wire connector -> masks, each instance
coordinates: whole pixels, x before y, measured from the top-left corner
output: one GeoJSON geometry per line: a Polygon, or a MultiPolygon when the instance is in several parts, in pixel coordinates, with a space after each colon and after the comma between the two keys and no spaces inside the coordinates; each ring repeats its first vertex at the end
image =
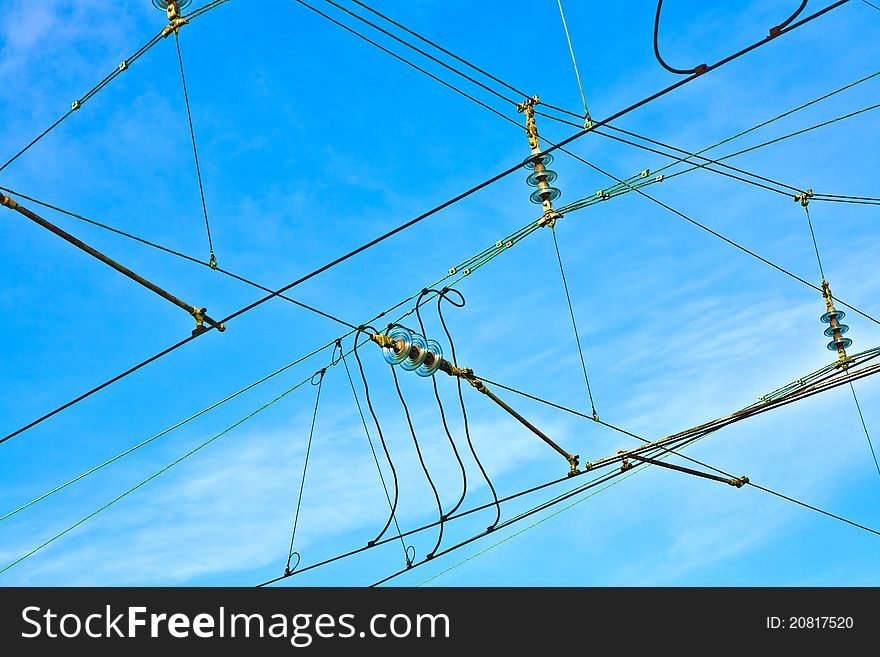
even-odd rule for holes
{"type": "Polygon", "coordinates": [[[173,32],[176,36],[181,26],[189,23],[189,21],[181,16],[177,0],[170,0],[166,6],[166,12],[169,22],[169,24],[162,30],[161,37],[166,38],[173,32]]]}
{"type": "Polygon", "coordinates": [[[223,332],[227,329],[225,325],[217,322],[208,316],[206,307],[199,309],[193,306],[190,312],[196,322],[196,327],[192,332],[193,337],[208,330],[208,326],[216,328],[219,332],[223,332]]]}
{"type": "Polygon", "coordinates": [[[804,192],[794,195],[793,200],[796,202],[800,202],[803,207],[808,207],[809,199],[813,197],[813,189],[809,189],[804,192]]]}

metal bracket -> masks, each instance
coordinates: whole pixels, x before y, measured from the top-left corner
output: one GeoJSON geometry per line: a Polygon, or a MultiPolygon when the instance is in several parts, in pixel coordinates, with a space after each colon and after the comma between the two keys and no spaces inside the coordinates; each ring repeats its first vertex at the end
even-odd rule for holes
{"type": "MultiPolygon", "coordinates": [[[[740,488],[749,483],[749,479],[745,476],[734,478],[728,478],[708,473],[642,456],[638,454],[625,452],[618,452],[623,455],[623,463],[627,463],[627,456],[647,464],[655,465],[676,471],[727,484],[737,488],[740,488]]],[[[625,469],[622,465],[622,470],[632,468],[630,463],[625,469]]]]}

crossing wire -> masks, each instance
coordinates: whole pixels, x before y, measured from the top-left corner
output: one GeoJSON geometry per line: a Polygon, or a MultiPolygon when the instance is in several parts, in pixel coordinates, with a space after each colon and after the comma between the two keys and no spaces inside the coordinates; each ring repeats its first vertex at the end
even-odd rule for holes
{"type": "MultiPolygon", "coordinates": [[[[220,322],[224,324],[277,296],[328,270],[420,222],[518,170],[522,164],[518,163],[433,208],[335,259],[229,315],[220,322]]],[[[96,386],[0,439],[0,443],[15,437],[98,392],[213,330],[213,325],[206,330],[179,341],[96,386]]],[[[610,116],[583,129],[543,152],[548,153],[580,138],[592,131],[661,97],[696,79],[699,75],[693,75],[684,78],[616,112],[610,116]]],[[[766,39],[757,42],[721,59],[706,70],[715,70],[764,45],[770,41],[766,39]]],[[[838,1],[781,30],[780,35],[796,29],[844,4],[847,0],[838,1]]]]}
{"type": "Polygon", "coordinates": [[[189,100],[178,33],[175,31],[175,41],[178,57],[189,129],[190,133],[201,201],[205,223],[210,255],[209,262],[212,267],[216,267],[216,259],[214,251],[206,203],[203,183],[201,173],[189,100]]]}
{"type": "MultiPolygon", "coordinates": [[[[12,195],[20,197],[57,212],[71,217],[168,254],[205,267],[265,292],[272,292],[272,289],[247,278],[218,266],[212,267],[210,263],[159,244],[134,235],[111,226],[86,217],[5,187],[0,186],[0,190],[12,195]]],[[[319,315],[352,329],[357,327],[342,319],[285,295],[279,293],[278,297],[311,312],[319,315]]]]}

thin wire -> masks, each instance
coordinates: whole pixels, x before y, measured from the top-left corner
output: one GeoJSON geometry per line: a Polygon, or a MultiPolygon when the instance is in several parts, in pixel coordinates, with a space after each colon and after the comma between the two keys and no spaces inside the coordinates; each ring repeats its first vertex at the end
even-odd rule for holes
{"type": "Polygon", "coordinates": [[[530,98],[530,95],[518,89],[465,59],[446,49],[400,23],[379,12],[373,8],[358,0],[351,0],[356,4],[367,10],[431,46],[487,77],[526,99],[530,98]]]}
{"type": "MultiPolygon", "coordinates": [[[[326,271],[397,234],[520,169],[522,163],[518,163],[410,220],[322,266],[231,314],[219,322],[224,324],[275,297],[326,271]]],[[[213,324],[205,330],[190,336],[166,348],[64,404],[0,439],[0,444],[20,434],[148,365],[215,329],[213,324]]],[[[574,134],[543,152],[548,153],[583,137],[594,129],[602,126],[651,102],[694,80],[698,75],[682,79],[642,99],[574,134]]],[[[843,5],[848,0],[840,0],[785,28],[785,34],[843,5]]],[[[766,44],[767,39],[754,43],[716,62],[709,69],[714,70],[766,44]]]]}
{"type": "Polygon", "coordinates": [[[826,280],[820,256],[817,242],[810,215],[808,206],[804,204],[803,206],[805,211],[812,240],[822,281],[826,280]]]}
{"type": "Polygon", "coordinates": [[[458,562],[440,571],[416,584],[415,587],[420,587],[465,564],[516,537],[559,515],[565,511],[610,488],[646,468],[649,464],[643,464],[633,468],[628,472],[572,503],[517,531],[458,562]]]}
{"type": "MultiPolygon", "coordinates": [[[[326,19],[384,52],[436,81],[466,98],[499,116],[519,126],[519,124],[494,108],[440,78],[403,57],[379,44],[352,28],[336,20],[303,0],[294,0],[298,3],[311,10],[326,19]]],[[[380,28],[376,28],[383,32],[385,31],[380,28]]],[[[360,19],[366,22],[366,19],[360,19]]]]}
{"type": "Polygon", "coordinates": [[[151,48],[161,39],[161,32],[152,38],[124,62],[125,66],[119,66],[111,73],[73,104],[69,110],[45,130],[41,133],[0,167],[0,173],[59,125],[108,84],[151,48]]]}
{"type": "MultiPolygon", "coordinates": [[[[402,533],[396,517],[389,492],[369,430],[363,412],[353,381],[344,353],[341,357],[351,388],[361,420],[363,425],[370,449],[374,459],[379,477],[384,491],[398,536],[402,533]]],[[[402,537],[400,537],[401,545],[404,553],[405,559],[409,560],[407,547],[402,537]]]]}
{"type": "Polygon", "coordinates": [[[400,400],[413,441],[417,455],[424,473],[434,495],[438,509],[439,519],[439,530],[437,540],[433,549],[427,553],[426,558],[429,559],[433,557],[440,545],[442,541],[444,526],[446,519],[446,514],[444,514],[438,491],[432,479],[428,468],[425,462],[414,428],[408,407],[404,398],[395,369],[394,365],[389,365],[392,375],[396,391],[400,400]]]}
{"type": "MultiPolygon", "coordinates": [[[[730,245],[786,275],[817,291],[822,292],[820,288],[799,276],[765,258],[712,229],[664,203],[655,197],[648,194],[638,187],[632,185],[566,149],[560,148],[563,152],[586,165],[621,184],[625,185],[642,196],[730,245]]],[[[873,317],[838,298],[840,304],[849,308],[860,315],[879,325],[880,321],[873,317]]]]}
{"type": "Polygon", "coordinates": [[[878,464],[877,456],[873,445],[872,440],[865,422],[859,402],[851,380],[850,382],[850,386],[854,400],[869,446],[878,474],[880,476],[880,464],[878,464]]]}
{"type": "MultiPolygon", "coordinates": [[[[218,266],[212,267],[210,262],[205,261],[153,242],[105,224],[13,190],[0,186],[0,190],[12,195],[20,197],[60,213],[77,219],[142,244],[190,262],[204,266],[262,291],[272,293],[272,289],[218,266]]],[[[352,329],[356,328],[356,326],[331,314],[299,301],[291,297],[279,294],[279,298],[352,329]]]]}
{"type": "Polygon", "coordinates": [[[179,61],[182,84],[188,120],[192,143],[198,183],[210,252],[210,262],[216,266],[216,260],[214,252],[212,239],[200,167],[189,100],[185,77],[181,51],[177,32],[175,32],[175,40],[179,61]]]}
{"type": "Polygon", "coordinates": [[[310,380],[305,379],[294,386],[209,439],[198,445],[193,449],[111,500],[99,508],[42,543],[24,555],[0,569],[1,574],[33,555],[129,495],[181,462],[215,441],[233,429],[237,427],[280,400],[310,380]]]}
{"type": "Polygon", "coordinates": [[[863,3],[868,5],[873,8],[879,11],[880,11],[880,7],[877,6],[867,0],[862,0],[863,3]]]}
{"type": "MultiPolygon", "coordinates": [[[[516,102],[488,86],[417,47],[359,15],[331,0],[324,1],[340,10],[400,43],[410,49],[420,54],[434,62],[494,95],[499,98],[516,106],[516,102]]],[[[357,3],[365,8],[374,11],[361,3],[357,3]]],[[[390,22],[390,19],[383,17],[390,22]]]]}
{"type": "Polygon", "coordinates": [[[248,385],[169,427],[95,466],[79,475],[7,513],[0,517],[0,522],[28,508],[124,457],[162,437],[182,426],[271,379],[329,347],[331,344],[326,344],[248,385]]]}
{"type": "MultiPolygon", "coordinates": [[[[472,455],[478,467],[492,494],[496,511],[496,517],[486,531],[490,531],[496,527],[501,518],[501,508],[496,490],[477,452],[470,435],[468,418],[462,388],[461,377],[455,377],[462,415],[465,437],[472,455]]],[[[444,300],[456,307],[462,307],[466,304],[463,295],[457,290],[447,287],[440,291],[437,301],[438,314],[441,324],[450,346],[453,365],[458,368],[458,361],[454,341],[443,316],[442,304],[444,300]],[[458,295],[460,299],[460,305],[448,297],[451,292],[458,295]]]]}
{"type": "Polygon", "coordinates": [[[585,97],[577,65],[569,32],[564,14],[561,0],[557,0],[560,14],[570,52],[574,70],[576,77],[584,109],[584,118],[587,126],[592,122],[585,97]]]}
{"type": "Polygon", "coordinates": [[[875,535],[880,536],[880,531],[871,528],[835,514],[801,501],[762,486],[750,481],[748,485],[752,486],[758,489],[780,498],[794,503],[829,517],[845,523],[875,535]]]}
{"type": "Polygon", "coordinates": [[[593,418],[598,420],[598,416],[593,398],[583,351],[579,335],[569,289],[567,282],[554,225],[553,225],[551,232],[565,294],[581,364],[587,391],[592,410],[593,418]]]}
{"type": "MultiPolygon", "coordinates": [[[[311,447],[313,438],[323,381],[326,372],[326,368],[324,368],[317,373],[319,377],[314,408],[304,461],[303,469],[293,524],[288,557],[285,569],[285,573],[291,573],[290,564],[293,554],[297,554],[297,566],[300,560],[300,555],[294,551],[294,543],[301,506],[308,466],[311,447]]],[[[313,374],[312,381],[315,379],[313,374]]]]}

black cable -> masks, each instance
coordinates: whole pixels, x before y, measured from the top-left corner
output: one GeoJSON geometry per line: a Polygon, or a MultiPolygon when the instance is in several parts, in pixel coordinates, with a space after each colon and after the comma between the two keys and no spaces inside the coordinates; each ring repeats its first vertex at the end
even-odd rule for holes
{"type": "MultiPolygon", "coordinates": [[[[402,533],[396,517],[393,513],[394,509],[388,489],[370,433],[363,412],[345,356],[342,350],[341,340],[336,343],[340,351],[340,359],[344,366],[350,385],[360,418],[362,422],[371,452],[375,462],[384,493],[386,497],[398,535],[402,533]]],[[[400,541],[404,554],[405,560],[410,561],[408,548],[401,536],[400,541]]]]}
{"type": "Polygon", "coordinates": [[[193,124],[185,77],[181,51],[177,32],[175,32],[175,42],[178,56],[184,96],[189,128],[191,137],[200,195],[209,246],[209,250],[210,256],[209,261],[213,267],[216,267],[216,260],[214,251],[202,178],[197,150],[193,124]]]}
{"type": "MultiPolygon", "coordinates": [[[[437,540],[433,549],[426,554],[426,559],[432,558],[442,542],[444,524],[446,519],[446,514],[444,514],[438,491],[433,481],[423,456],[417,437],[409,410],[401,390],[394,365],[389,365],[397,394],[401,403],[415,448],[416,452],[424,473],[435,498],[438,509],[439,521],[439,530],[437,540]]],[[[389,329],[394,328],[392,324],[389,329]]]]}
{"type": "MultiPolygon", "coordinates": [[[[275,297],[320,274],[452,205],[520,169],[522,162],[516,164],[422,214],[320,267],[275,291],[240,309],[219,322],[224,324],[275,297]]],[[[190,336],[176,343],[64,404],[0,439],[0,444],[20,434],[127,376],[213,330],[212,326],[206,330],[190,336]]],[[[595,122],[542,152],[547,154],[576,140],[598,128],[653,101],[694,80],[699,76],[695,75],[680,80],[618,111],[605,119],[595,122]]],[[[790,32],[846,3],[849,0],[838,0],[832,4],[785,28],[784,32],[790,32]]],[[[763,40],[754,43],[716,62],[709,69],[714,70],[766,44],[769,40],[763,40]]]]}
{"type": "MultiPolygon", "coordinates": [[[[446,514],[448,516],[456,512],[463,502],[467,493],[467,476],[465,467],[453,438],[447,422],[444,408],[439,393],[439,389],[436,381],[436,377],[432,375],[430,378],[432,382],[435,398],[438,406],[441,422],[459,466],[462,478],[462,491],[460,497],[456,503],[446,514]]],[[[432,289],[423,289],[416,302],[415,310],[422,337],[427,335],[420,312],[420,305],[428,300],[426,296],[432,293],[438,295],[440,291],[432,289]]]]}
{"type": "MultiPolygon", "coordinates": [[[[463,424],[466,440],[472,455],[492,494],[496,511],[496,518],[486,530],[491,532],[497,525],[501,516],[501,509],[496,490],[478,455],[470,434],[468,418],[462,390],[461,377],[455,377],[463,420],[463,424]]],[[[437,310],[440,321],[450,347],[453,365],[458,368],[458,363],[454,341],[445,321],[442,310],[442,304],[444,300],[457,308],[463,308],[466,303],[462,294],[457,289],[445,287],[440,291],[437,301],[437,310]],[[457,302],[449,297],[450,293],[456,294],[461,301],[457,302]]]]}
{"type": "Polygon", "coordinates": [[[685,75],[700,74],[708,70],[707,64],[701,64],[690,69],[677,69],[670,66],[665,62],[659,52],[658,41],[659,23],[662,5],[662,0],[658,0],[654,21],[653,34],[653,43],[654,53],[657,60],[667,71],[676,74],[685,75]]]}
{"type": "Polygon", "coordinates": [[[776,28],[771,32],[771,36],[775,30],[776,31],[783,29],[787,26],[799,15],[800,15],[807,5],[808,0],[802,0],[800,5],[795,12],[784,21],[775,27],[776,28]]]}
{"type": "MultiPolygon", "coordinates": [[[[358,351],[358,340],[361,333],[366,333],[365,329],[370,328],[375,333],[379,333],[375,328],[360,326],[355,333],[353,351],[360,373],[364,389],[367,406],[376,427],[378,435],[391,470],[393,481],[394,495],[388,519],[380,532],[373,540],[368,542],[368,547],[377,544],[388,529],[393,520],[396,524],[395,514],[399,498],[399,484],[397,474],[377,416],[373,408],[369,391],[369,387],[358,351]]],[[[409,558],[407,554],[406,559],[409,564],[409,558]]]]}
{"type": "Polygon", "coordinates": [[[301,557],[300,553],[294,550],[294,543],[301,506],[310,453],[322,387],[323,379],[328,368],[323,368],[312,377],[312,384],[317,387],[316,397],[304,462],[299,493],[297,501],[287,561],[284,571],[285,575],[289,575],[294,571],[301,561],[301,557]],[[296,565],[291,569],[290,564],[294,554],[297,558],[296,565]],[[313,382],[316,375],[318,378],[318,383],[313,382]]]}
{"type": "MultiPolygon", "coordinates": [[[[691,69],[677,69],[670,66],[664,61],[659,51],[658,41],[659,23],[662,5],[663,0],[658,0],[654,21],[653,36],[653,43],[654,53],[657,60],[665,69],[672,73],[683,75],[700,74],[705,72],[710,68],[705,64],[701,64],[691,69]]],[[[807,0],[802,0],[801,4],[796,11],[783,22],[770,30],[770,35],[768,39],[779,35],[803,10],[807,4],[807,0]]]]}

